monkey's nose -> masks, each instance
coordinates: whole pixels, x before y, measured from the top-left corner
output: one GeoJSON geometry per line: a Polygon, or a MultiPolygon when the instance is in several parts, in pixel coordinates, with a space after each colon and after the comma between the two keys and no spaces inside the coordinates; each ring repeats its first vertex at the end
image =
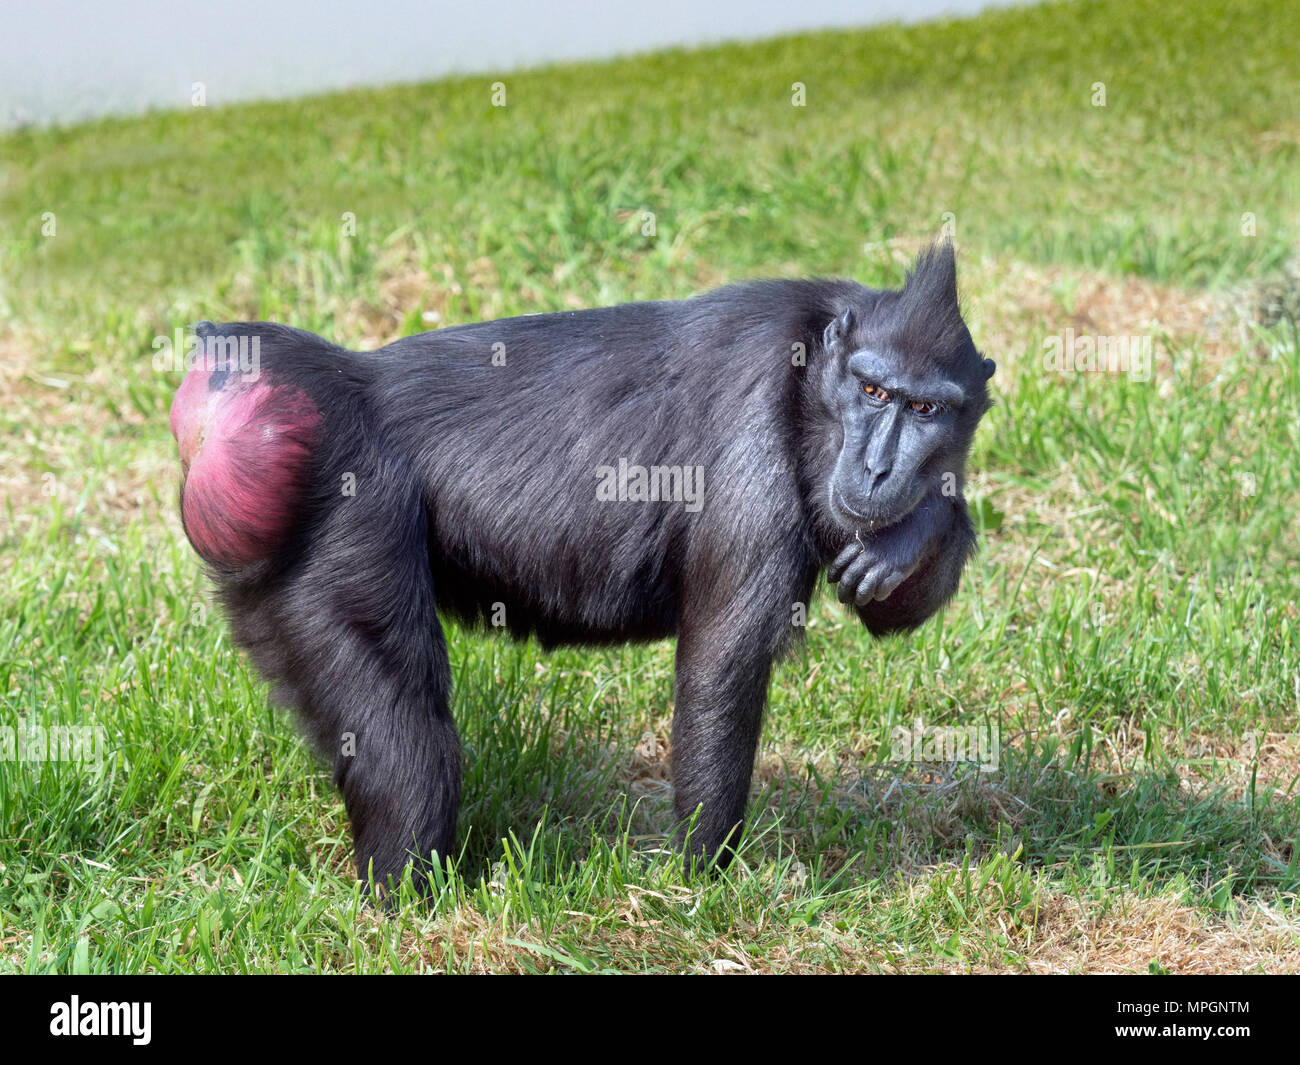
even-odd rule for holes
{"type": "Polygon", "coordinates": [[[874,491],[887,477],[889,472],[888,468],[876,471],[868,468],[864,472],[864,490],[867,495],[871,495],[874,491]]]}

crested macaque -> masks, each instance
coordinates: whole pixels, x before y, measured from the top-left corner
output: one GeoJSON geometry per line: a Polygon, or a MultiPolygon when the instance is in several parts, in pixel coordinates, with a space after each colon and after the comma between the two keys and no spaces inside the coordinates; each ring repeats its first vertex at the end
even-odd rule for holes
{"type": "Polygon", "coordinates": [[[915,628],[951,598],[976,539],[963,495],[965,464],[995,365],[978,353],[959,310],[953,251],[946,243],[923,252],[901,290],[874,290],[844,279],[741,282],[691,299],[519,317],[410,335],[370,354],[348,351],[309,333],[269,322],[198,326],[204,349],[176,393],[170,417],[182,466],[180,505],[185,532],[219,588],[235,639],[330,760],[350,818],[359,877],[376,885],[454,854],[462,772],[442,616],[473,624],[502,619],[516,638],[536,637],[544,647],[677,638],[672,757],[676,841],[693,863],[726,863],[742,828],[772,663],[803,635],[795,619],[823,571],[872,634],[915,628]],[[220,357],[251,340],[259,355],[256,373],[220,357]]]}

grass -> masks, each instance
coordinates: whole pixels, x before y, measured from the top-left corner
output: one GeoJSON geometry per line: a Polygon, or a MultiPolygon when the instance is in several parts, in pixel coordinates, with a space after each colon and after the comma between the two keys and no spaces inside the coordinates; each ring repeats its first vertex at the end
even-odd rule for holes
{"type": "Polygon", "coordinates": [[[13,134],[0,141],[0,550],[0,723],[97,726],[108,751],[99,765],[0,760],[0,971],[1300,971],[1299,636],[1300,381],[1297,299],[1300,8],[1276,2],[1178,2],[1058,4],[939,24],[839,33],[225,109],[202,109],[13,134]],[[199,318],[277,318],[365,348],[433,325],[641,298],[678,297],[741,276],[830,274],[896,285],[912,250],[947,222],[955,229],[976,342],[998,360],[997,401],[976,442],[970,497],[984,545],[947,613],[916,634],[875,644],[828,600],[813,605],[806,649],[777,671],[742,859],[724,878],[692,882],[661,845],[670,807],[666,746],[672,695],[672,645],[552,653],[451,629],[467,775],[460,864],[429,910],[411,900],[388,920],[362,906],[352,881],[347,823],[327,777],[234,649],[175,515],[175,462],[165,414],[177,377],[152,369],[153,341],[199,318]],[[930,725],[994,724],[1004,740],[999,771],[890,761],[892,730],[920,718],[930,725]],[[1154,375],[1046,373],[1043,341],[1066,333],[1151,337],[1154,375]],[[491,106],[493,80],[506,81],[507,107],[491,106]]]}

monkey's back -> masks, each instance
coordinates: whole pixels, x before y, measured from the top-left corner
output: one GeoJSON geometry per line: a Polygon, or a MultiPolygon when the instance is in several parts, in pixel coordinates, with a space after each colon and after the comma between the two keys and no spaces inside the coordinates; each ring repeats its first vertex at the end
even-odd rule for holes
{"type": "Polygon", "coordinates": [[[720,550],[744,553],[748,530],[718,526],[716,517],[743,513],[764,530],[783,520],[766,509],[797,494],[783,427],[773,423],[771,393],[787,385],[790,343],[746,347],[744,307],[730,320],[708,296],[686,301],[629,304],[611,308],[522,317],[461,326],[405,338],[373,354],[374,386],[384,413],[383,432],[401,453],[418,455],[418,475],[430,514],[434,576],[440,607],[464,618],[490,620],[504,608],[504,623],[519,635],[534,633],[546,643],[615,641],[669,636],[677,630],[685,571],[720,550]],[[756,452],[762,452],[763,482],[753,484],[756,452]]]}

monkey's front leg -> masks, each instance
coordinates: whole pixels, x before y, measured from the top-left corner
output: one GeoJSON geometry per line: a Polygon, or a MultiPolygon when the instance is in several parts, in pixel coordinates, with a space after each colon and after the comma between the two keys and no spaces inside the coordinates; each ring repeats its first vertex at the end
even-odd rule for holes
{"type": "Polygon", "coordinates": [[[716,616],[700,626],[683,626],[678,640],[676,660],[676,697],[672,726],[672,773],[675,790],[674,811],[679,824],[673,838],[678,845],[685,844],[688,859],[716,859],[721,868],[729,864],[743,823],[773,656],[769,641],[754,628],[740,628],[745,622],[716,616]],[[699,810],[698,818],[687,841],[685,822],[699,810]]]}

